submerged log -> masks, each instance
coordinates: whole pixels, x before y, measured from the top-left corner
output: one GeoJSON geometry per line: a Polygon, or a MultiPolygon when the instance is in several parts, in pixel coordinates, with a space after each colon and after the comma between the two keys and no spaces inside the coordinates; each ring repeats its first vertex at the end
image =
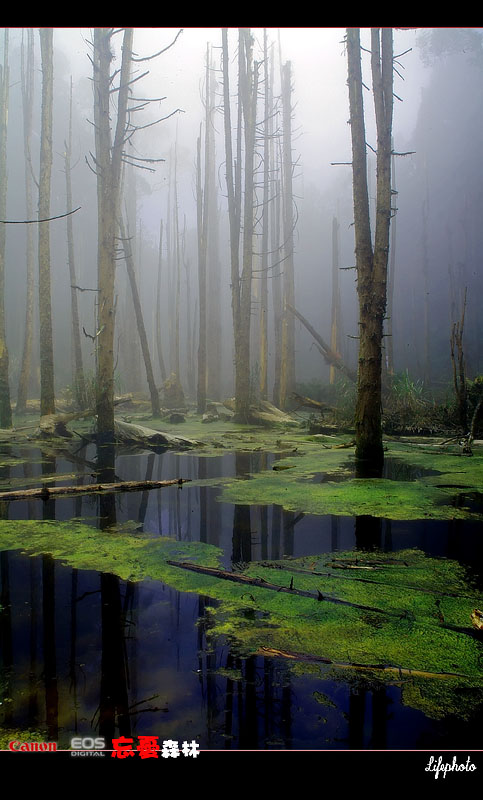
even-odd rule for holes
{"type": "Polygon", "coordinates": [[[9,501],[39,499],[46,500],[61,496],[97,493],[143,491],[175,485],[179,486],[191,480],[179,478],[179,479],[160,481],[123,481],[115,483],[106,483],[88,484],[80,486],[45,487],[39,488],[0,492],[0,501],[9,501]]]}
{"type": "Polygon", "coordinates": [[[470,677],[461,673],[439,672],[431,672],[423,670],[412,669],[389,664],[363,664],[355,662],[337,662],[322,656],[317,656],[310,654],[276,649],[261,646],[256,654],[268,657],[278,657],[297,661],[323,663],[341,669],[354,669],[362,671],[393,673],[397,676],[433,678],[437,678],[470,677]]]}

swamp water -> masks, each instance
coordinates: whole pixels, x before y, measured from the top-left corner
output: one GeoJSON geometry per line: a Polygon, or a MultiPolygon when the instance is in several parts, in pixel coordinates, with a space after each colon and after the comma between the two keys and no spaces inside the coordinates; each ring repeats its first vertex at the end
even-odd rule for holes
{"type": "MultiPolygon", "coordinates": [[[[279,456],[260,452],[230,452],[211,456],[119,450],[113,467],[117,480],[191,479],[193,483],[151,491],[3,503],[0,525],[0,736],[3,748],[10,739],[53,740],[68,748],[72,736],[157,736],[160,740],[197,741],[202,749],[368,749],[481,748],[481,678],[475,682],[478,656],[471,651],[472,681],[424,680],[407,673],[403,662],[381,680],[377,671],[350,668],[353,653],[329,661],[288,658],[282,643],[290,638],[270,640],[271,629],[282,628],[275,603],[281,596],[275,591],[268,611],[258,601],[259,586],[240,587],[235,603],[228,595],[201,590],[211,579],[199,577],[200,591],[171,575],[186,572],[172,567],[157,572],[158,546],[168,543],[168,558],[194,561],[192,542],[205,546],[202,563],[242,574],[263,562],[286,561],[286,582],[315,567],[308,557],[319,556],[338,584],[335,567],[375,570],[374,553],[394,553],[389,569],[398,563],[421,572],[421,561],[407,562],[405,552],[413,548],[433,559],[449,559],[471,569],[470,590],[456,576],[457,591],[468,592],[468,608],[474,608],[482,555],[481,520],[460,518],[407,520],[358,515],[304,514],[277,504],[233,503],[222,490],[223,480],[236,476],[248,482],[263,469],[275,476],[279,456]],[[63,549],[42,540],[49,532],[63,539],[63,549]],[[351,552],[357,562],[337,563],[337,555],[351,552]],[[125,555],[126,540],[140,548],[125,555]]],[[[77,461],[38,448],[4,448],[0,480],[2,490],[43,485],[71,485],[95,482],[95,447],[84,447],[77,461]]],[[[377,613],[368,609],[363,622],[378,638],[381,626],[377,613]]],[[[338,616],[330,634],[333,640],[348,635],[338,616]]],[[[406,471],[404,478],[396,462],[395,480],[415,481],[421,473],[406,471]]],[[[291,635],[301,653],[307,652],[303,630],[291,635]]],[[[459,653],[445,665],[442,671],[462,670],[459,653]]],[[[397,636],[412,624],[409,610],[408,620],[398,621],[397,636]]],[[[348,459],[333,482],[340,482],[351,467],[348,459]]],[[[475,647],[480,644],[469,636],[456,634],[475,647]]],[[[391,462],[388,458],[385,477],[391,481],[391,462]]],[[[315,474],[311,480],[323,483],[327,476],[315,474]]]]}

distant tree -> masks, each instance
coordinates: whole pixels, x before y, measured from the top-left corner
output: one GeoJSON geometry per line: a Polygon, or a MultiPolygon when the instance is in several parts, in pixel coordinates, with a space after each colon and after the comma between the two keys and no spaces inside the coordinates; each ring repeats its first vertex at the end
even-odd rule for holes
{"type": "MultiPolygon", "coordinates": [[[[76,278],[74,244],[73,217],[70,215],[66,217],[68,261],[71,290],[72,341],[72,347],[74,358],[73,370],[74,398],[78,408],[83,409],[87,407],[87,402],[81,344],[77,293],[78,289],[76,278]]],[[[72,209],[72,184],[71,167],[72,145],[72,78],[71,76],[70,89],[69,116],[69,129],[67,139],[64,143],[65,147],[64,158],[66,181],[66,201],[68,209],[72,209]]]]}
{"type": "Polygon", "coordinates": [[[371,240],[366,154],[366,140],[364,116],[360,42],[359,28],[347,28],[348,75],[352,153],[355,246],[359,308],[359,362],[355,419],[356,433],[356,459],[375,468],[382,467],[384,457],[382,444],[381,401],[383,324],[386,308],[386,290],[391,208],[391,141],[393,106],[393,51],[392,28],[371,29],[371,68],[377,132],[377,166],[376,217],[374,247],[371,240]]]}
{"type": "Polygon", "coordinates": [[[283,180],[283,236],[284,246],[283,279],[284,307],[282,322],[282,348],[280,398],[280,407],[286,409],[290,402],[290,396],[295,389],[295,331],[294,316],[288,309],[288,305],[293,307],[295,303],[294,260],[294,219],[293,196],[292,127],[291,121],[292,113],[292,77],[291,62],[287,61],[282,67],[283,142],[283,156],[282,160],[283,180]]]}
{"type": "MultiPolygon", "coordinates": [[[[51,277],[50,266],[50,221],[39,223],[38,249],[39,271],[39,309],[40,331],[40,414],[46,415],[55,413],[54,372],[53,338],[52,331],[51,277]]],[[[48,219],[50,215],[52,156],[53,83],[53,28],[40,28],[39,32],[40,36],[42,67],[42,95],[39,194],[39,220],[48,219]]]]}

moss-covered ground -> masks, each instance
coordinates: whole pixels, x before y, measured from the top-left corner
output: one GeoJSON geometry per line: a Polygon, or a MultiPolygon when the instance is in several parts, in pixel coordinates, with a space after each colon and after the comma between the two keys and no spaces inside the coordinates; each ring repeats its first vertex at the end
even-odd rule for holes
{"type": "Polygon", "coordinates": [[[57,559],[76,568],[106,571],[130,581],[159,580],[183,592],[195,592],[213,599],[207,611],[211,637],[227,636],[241,655],[260,653],[333,670],[339,679],[355,672],[366,680],[391,682],[413,687],[407,701],[420,708],[423,696],[427,714],[461,713],[461,691],[474,702],[482,693],[481,642],[469,619],[474,608],[481,608],[482,599],[457,562],[430,558],[416,550],[387,554],[350,552],[251,564],[243,573],[255,582],[243,585],[225,579],[223,573],[207,575],[169,563],[174,562],[217,567],[221,553],[216,547],[201,543],[188,543],[136,533],[125,526],[118,530],[101,531],[78,522],[34,521],[0,521],[0,550],[20,549],[29,554],[50,553],[57,559]],[[272,586],[291,587],[291,591],[277,591],[272,586]],[[439,700],[431,701],[434,692],[439,700]]]}
{"type": "MultiPolygon", "coordinates": [[[[170,561],[218,567],[221,552],[206,544],[181,542],[137,533],[127,527],[103,532],[80,522],[0,521],[0,550],[21,549],[30,554],[47,553],[76,568],[111,572],[126,580],[159,580],[181,591],[199,593],[214,600],[207,612],[212,637],[227,636],[241,654],[262,653],[292,660],[295,668],[332,670],[337,677],[399,683],[404,701],[432,716],[464,715],[482,698],[481,643],[471,624],[470,613],[483,602],[457,562],[429,558],[419,551],[386,554],[374,553],[355,553],[315,554],[308,558],[250,564],[244,574],[255,581],[249,586],[174,566],[170,561]],[[263,586],[264,582],[310,594],[277,591],[263,586]]],[[[243,504],[274,504],[302,513],[384,517],[391,519],[482,519],[483,447],[475,444],[473,457],[463,456],[458,446],[442,446],[442,440],[402,439],[385,441],[389,470],[382,479],[354,478],[354,449],[348,436],[309,436],[302,427],[262,429],[221,422],[206,424],[191,416],[185,423],[167,427],[163,421],[138,417],[132,420],[204,442],[202,448],[189,452],[204,458],[235,451],[275,453],[274,467],[245,478],[220,476],[203,481],[220,487],[220,500],[243,504]]]]}

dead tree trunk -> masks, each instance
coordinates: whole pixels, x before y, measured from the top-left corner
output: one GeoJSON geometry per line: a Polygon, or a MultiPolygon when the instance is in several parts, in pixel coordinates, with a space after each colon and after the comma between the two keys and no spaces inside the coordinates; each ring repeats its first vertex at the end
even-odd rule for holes
{"type": "Polygon", "coordinates": [[[157,286],[156,297],[156,341],[159,367],[162,381],[163,383],[166,381],[167,377],[166,369],[163,354],[161,336],[161,310],[160,306],[161,294],[162,257],[163,224],[162,219],[160,222],[160,232],[159,245],[158,264],[157,286]]]}
{"type": "Polygon", "coordinates": [[[262,242],[261,266],[260,317],[260,373],[259,380],[260,396],[262,400],[268,400],[268,250],[269,228],[269,194],[270,162],[270,143],[272,132],[270,68],[267,38],[267,30],[264,28],[264,120],[263,143],[263,177],[262,242]]]}
{"type": "Polygon", "coordinates": [[[466,304],[466,289],[465,287],[463,306],[460,320],[452,325],[450,345],[451,345],[451,356],[453,372],[453,379],[459,419],[461,427],[465,434],[468,430],[467,395],[465,362],[464,358],[463,343],[463,338],[466,304]]]}
{"type": "MultiPolygon", "coordinates": [[[[41,222],[39,226],[38,251],[39,267],[39,308],[40,330],[40,372],[41,384],[40,411],[41,415],[55,413],[54,374],[51,292],[50,257],[50,222],[41,222]]],[[[39,219],[47,219],[50,215],[51,175],[52,165],[52,126],[53,104],[53,28],[40,28],[40,34],[42,65],[42,108],[39,187],[39,219]]]]}
{"type": "Polygon", "coordinates": [[[391,29],[371,29],[371,62],[377,133],[377,194],[374,251],[372,246],[368,196],[365,128],[362,89],[360,33],[358,28],[348,28],[347,33],[348,75],[351,126],[356,265],[358,283],[360,343],[357,397],[355,418],[356,434],[356,458],[378,468],[383,462],[381,413],[382,349],[383,325],[386,307],[386,287],[391,207],[391,140],[393,97],[393,57],[391,29]]]}
{"type": "MultiPolygon", "coordinates": [[[[5,259],[6,237],[6,225],[0,225],[0,428],[8,428],[12,427],[12,414],[10,400],[9,377],[9,359],[6,341],[5,316],[5,259]]],[[[7,190],[7,135],[9,82],[8,49],[8,27],[4,33],[4,56],[3,67],[0,67],[0,219],[6,219],[7,190]]]]}
{"type": "Polygon", "coordinates": [[[283,230],[284,252],[283,272],[284,312],[282,322],[282,349],[281,374],[280,407],[285,410],[289,403],[289,399],[295,388],[295,333],[294,318],[288,310],[288,305],[295,306],[294,261],[293,253],[294,249],[294,222],[292,176],[293,169],[292,156],[292,139],[291,126],[292,106],[291,102],[292,84],[291,62],[287,61],[282,68],[283,139],[283,230]]]}
{"type": "Polygon", "coordinates": [[[117,90],[117,114],[115,118],[115,129],[114,140],[111,145],[111,118],[112,86],[110,70],[112,55],[110,44],[114,29],[94,28],[94,73],[96,152],[96,166],[98,193],[98,302],[97,397],[98,435],[106,442],[114,440],[114,344],[115,310],[114,290],[115,274],[115,240],[119,216],[122,154],[126,136],[127,106],[133,36],[133,29],[124,30],[120,82],[117,90]]]}
{"type": "MultiPolygon", "coordinates": [[[[76,281],[75,261],[74,254],[73,221],[72,214],[66,217],[67,231],[68,260],[71,290],[72,338],[72,347],[74,355],[74,394],[76,405],[81,409],[87,408],[87,402],[82,355],[76,281]]],[[[65,143],[65,154],[64,158],[66,181],[66,195],[67,209],[72,209],[72,191],[71,168],[72,142],[72,78],[71,76],[70,93],[69,120],[69,130],[68,139],[65,143]]]]}
{"type": "Polygon", "coordinates": [[[121,215],[119,222],[122,243],[127,271],[129,279],[135,312],[139,338],[146,371],[146,375],[151,399],[152,415],[156,417],[160,416],[159,395],[155,384],[154,377],[142,310],[136,279],[130,237],[126,236],[126,232],[123,220],[121,215]]]}
{"type": "MultiPolygon", "coordinates": [[[[340,357],[341,351],[341,303],[339,285],[339,226],[337,218],[335,216],[332,222],[332,293],[331,316],[331,350],[340,357]]],[[[336,375],[334,364],[330,365],[330,384],[334,384],[336,375]]]]}
{"type": "MultiPolygon", "coordinates": [[[[25,59],[25,49],[23,37],[21,48],[21,81],[23,120],[23,137],[25,168],[26,219],[33,219],[31,143],[32,131],[32,118],[34,87],[34,31],[30,27],[27,31],[27,54],[25,59]]],[[[27,406],[33,346],[34,310],[34,265],[35,251],[33,226],[27,224],[26,229],[26,304],[24,338],[16,407],[16,414],[25,413],[27,406]]]]}

